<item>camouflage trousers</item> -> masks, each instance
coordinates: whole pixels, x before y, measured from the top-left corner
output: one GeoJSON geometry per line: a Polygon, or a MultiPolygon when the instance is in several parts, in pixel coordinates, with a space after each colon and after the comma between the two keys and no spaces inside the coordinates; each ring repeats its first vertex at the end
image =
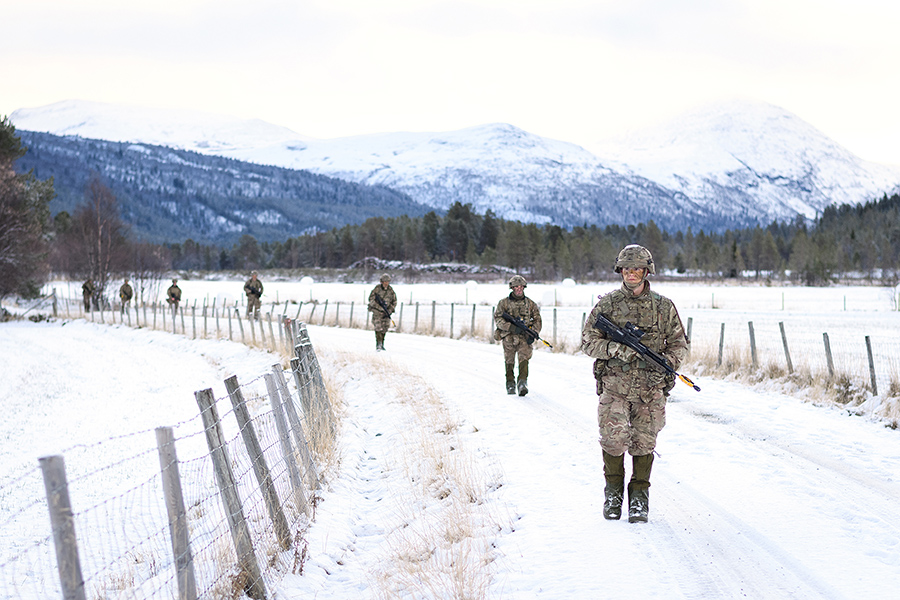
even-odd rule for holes
{"type": "Polygon", "coordinates": [[[598,417],[601,448],[610,455],[619,456],[627,452],[634,456],[650,455],[655,449],[657,436],[665,425],[665,415],[666,397],[660,389],[646,402],[639,399],[631,399],[605,390],[599,397],[598,417]]]}
{"type": "Polygon", "coordinates": [[[524,337],[516,334],[511,334],[502,339],[502,345],[504,353],[504,360],[506,364],[516,364],[516,356],[518,353],[518,362],[530,360],[533,354],[533,349],[532,345],[527,344],[524,337]]]}
{"type": "Polygon", "coordinates": [[[247,311],[246,313],[248,317],[255,312],[257,315],[261,308],[261,302],[260,298],[251,294],[247,296],[247,311]]]}
{"type": "Polygon", "coordinates": [[[391,318],[386,316],[385,316],[383,312],[372,312],[372,319],[373,329],[377,332],[387,332],[391,324],[391,318]]]}

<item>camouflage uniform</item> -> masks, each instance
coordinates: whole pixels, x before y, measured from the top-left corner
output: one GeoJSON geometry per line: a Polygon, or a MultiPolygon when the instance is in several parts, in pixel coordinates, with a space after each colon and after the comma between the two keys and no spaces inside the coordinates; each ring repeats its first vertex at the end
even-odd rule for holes
{"type": "MultiPolygon", "coordinates": [[[[525,295],[517,296],[513,290],[508,296],[500,300],[494,313],[495,332],[493,337],[501,342],[504,353],[505,373],[507,392],[513,394],[517,390],[523,397],[527,392],[528,365],[533,353],[534,339],[502,316],[504,312],[523,321],[526,326],[540,334],[542,326],[540,310],[536,303],[525,295]],[[518,378],[515,377],[515,365],[518,354],[518,378]]],[[[528,285],[521,276],[514,276],[510,281],[510,288],[516,287],[512,284],[524,286],[528,285]]]]}
{"type": "Polygon", "coordinates": [[[391,320],[390,315],[393,314],[397,304],[397,296],[393,289],[389,284],[390,276],[385,274],[381,278],[381,282],[371,291],[368,301],[368,309],[372,314],[372,320],[376,338],[376,350],[385,350],[384,345],[385,336],[391,324],[391,320]],[[382,306],[376,299],[376,297],[381,299],[387,309],[387,314],[382,306]]]}
{"type": "Polygon", "coordinates": [[[167,293],[167,301],[172,307],[174,313],[176,313],[180,302],[182,293],[180,288],[177,285],[177,280],[173,280],[173,284],[168,288],[167,293]]]}
{"type": "Polygon", "coordinates": [[[626,451],[633,456],[634,470],[628,488],[630,503],[642,504],[643,517],[630,515],[629,521],[646,521],[649,481],[657,435],[665,424],[666,396],[674,384],[674,378],[641,358],[637,353],[623,345],[607,339],[602,331],[593,326],[601,313],[621,328],[629,321],[644,332],[642,343],[664,357],[675,370],[688,355],[689,345],[681,320],[672,300],[650,290],[650,283],[644,279],[642,291],[637,296],[624,282],[620,289],[601,296],[585,322],[582,334],[582,352],[595,358],[594,371],[599,399],[598,414],[601,447],[603,451],[607,501],[603,511],[606,518],[618,519],[615,509],[616,502],[620,511],[624,485],[624,455],[626,451]]]}
{"type": "Polygon", "coordinates": [[[91,308],[91,300],[95,290],[95,287],[92,279],[90,279],[84,282],[82,287],[83,295],[84,308],[85,312],[90,312],[91,308]]]}
{"type": "Polygon", "coordinates": [[[129,283],[127,279],[126,279],[121,287],[120,286],[119,294],[121,302],[121,307],[123,312],[125,311],[127,305],[133,297],[133,290],[129,283]]]}
{"type": "Polygon", "coordinates": [[[261,296],[263,293],[263,283],[256,277],[257,273],[254,271],[250,279],[245,284],[243,288],[247,297],[247,315],[248,319],[253,313],[258,320],[259,312],[261,308],[261,296]]]}

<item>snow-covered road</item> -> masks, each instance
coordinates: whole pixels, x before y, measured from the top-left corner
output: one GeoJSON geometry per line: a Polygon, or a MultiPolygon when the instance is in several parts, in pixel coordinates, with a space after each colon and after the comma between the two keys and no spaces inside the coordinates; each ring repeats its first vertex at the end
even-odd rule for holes
{"type": "MultiPolygon", "coordinates": [[[[302,575],[287,575],[278,590],[278,598],[384,598],[375,575],[392,568],[385,546],[400,522],[410,522],[399,503],[409,479],[400,465],[410,434],[403,408],[384,394],[384,365],[398,378],[415,377],[431,386],[458,422],[459,440],[485,471],[503,485],[492,485],[483,500],[501,523],[490,534],[490,581],[485,597],[511,600],[625,598],[895,599],[900,575],[900,432],[834,408],[818,407],[775,392],[762,393],[734,383],[698,378],[699,394],[679,383],[669,401],[667,426],[660,435],[652,481],[649,523],[607,522],[601,516],[603,480],[595,414],[596,404],[590,358],[537,351],[531,365],[530,392],[525,398],[505,394],[501,347],[477,342],[388,333],[386,353],[375,353],[373,332],[310,326],[310,336],[325,370],[343,389],[344,402],[340,470],[330,474],[314,523],[306,533],[309,553],[302,575]]],[[[0,452],[9,467],[34,462],[40,453],[78,443],[91,443],[110,433],[150,428],[195,414],[194,390],[220,385],[232,362],[242,365],[242,381],[269,369],[273,357],[229,342],[194,341],[164,333],[78,322],[0,325],[0,355],[5,362],[1,399],[14,413],[0,436],[0,452]],[[138,420],[127,404],[144,408],[138,420]]],[[[48,525],[41,519],[32,526],[40,532],[48,525]]]]}
{"type": "MultiPolygon", "coordinates": [[[[895,598],[900,564],[900,434],[882,425],[775,393],[757,393],[735,383],[702,380],[700,394],[679,383],[670,399],[666,429],[661,432],[652,480],[650,523],[643,525],[602,519],[602,462],[597,438],[596,401],[589,357],[537,352],[532,362],[528,397],[509,396],[504,392],[500,346],[389,333],[386,353],[378,355],[426,378],[474,432],[468,439],[501,465],[503,473],[502,499],[514,515],[514,532],[502,535],[497,543],[501,553],[491,597],[506,598],[895,598]]],[[[358,352],[360,362],[376,357],[372,332],[312,327],[310,336],[319,349],[358,352]]],[[[348,422],[371,410],[372,396],[348,397],[348,422]]],[[[335,526],[335,521],[325,518],[318,527],[335,526]]],[[[343,597],[321,589],[319,597],[343,597]]]]}

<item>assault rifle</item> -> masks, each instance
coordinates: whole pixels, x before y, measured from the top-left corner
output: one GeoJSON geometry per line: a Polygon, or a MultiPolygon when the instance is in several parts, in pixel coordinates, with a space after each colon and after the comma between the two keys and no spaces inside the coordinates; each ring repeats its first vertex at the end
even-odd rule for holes
{"type": "Polygon", "coordinates": [[[535,340],[539,340],[552,349],[553,346],[541,338],[538,333],[526,325],[522,320],[507,313],[503,312],[501,316],[507,321],[523,330],[526,334],[535,340]]]}
{"type": "Polygon", "coordinates": [[[595,323],[595,328],[599,329],[605,333],[609,339],[624,345],[630,348],[646,359],[660,367],[668,373],[676,377],[695,390],[699,392],[700,388],[687,377],[676,372],[669,364],[667,359],[649,348],[639,340],[646,334],[630,322],[627,322],[624,328],[620,328],[601,313],[595,323]]]}
{"type": "Polygon", "coordinates": [[[392,325],[396,328],[396,324],[394,322],[391,318],[391,313],[390,313],[386,304],[382,298],[377,294],[375,294],[374,297],[376,301],[380,306],[386,317],[390,320],[392,325]]]}

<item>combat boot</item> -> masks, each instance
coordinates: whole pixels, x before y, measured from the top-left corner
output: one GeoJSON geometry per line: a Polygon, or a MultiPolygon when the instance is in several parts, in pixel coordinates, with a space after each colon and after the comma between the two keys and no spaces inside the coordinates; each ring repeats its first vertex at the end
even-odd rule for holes
{"type": "Polygon", "coordinates": [[[649,480],[653,462],[653,453],[647,455],[633,456],[633,468],[632,477],[628,485],[629,505],[629,523],[648,522],[649,506],[649,490],[650,484],[649,480]]]}
{"type": "Polygon", "coordinates": [[[604,469],[604,473],[606,485],[604,490],[605,494],[603,513],[604,518],[608,520],[620,520],[624,494],[624,455],[614,456],[603,450],[604,469]]]}
{"type": "Polygon", "coordinates": [[[509,395],[514,395],[516,392],[516,387],[514,371],[514,365],[507,363],[505,366],[506,386],[506,390],[509,395]]]}
{"type": "Polygon", "coordinates": [[[525,396],[528,392],[527,384],[528,370],[528,361],[524,360],[519,362],[519,369],[517,387],[519,396],[525,396]]]}
{"type": "Polygon", "coordinates": [[[629,523],[644,523],[648,522],[649,504],[649,489],[629,489],[629,523]]]}
{"type": "Polygon", "coordinates": [[[384,340],[385,334],[382,332],[375,332],[376,340],[376,351],[384,351],[384,340]]]}

